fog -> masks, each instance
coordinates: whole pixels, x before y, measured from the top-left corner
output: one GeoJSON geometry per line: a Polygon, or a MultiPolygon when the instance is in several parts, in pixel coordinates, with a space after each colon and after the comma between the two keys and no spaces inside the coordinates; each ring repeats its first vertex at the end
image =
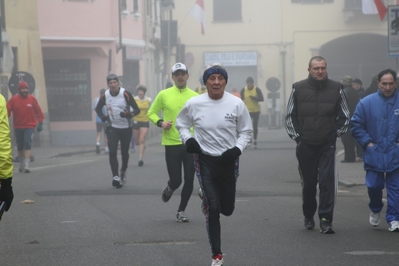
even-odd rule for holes
{"type": "MultiPolygon", "coordinates": [[[[387,68],[397,69],[396,45],[397,41],[397,13],[395,8],[396,0],[385,1],[387,12],[384,17],[378,11],[364,6],[361,1],[295,0],[276,1],[270,0],[260,2],[236,0],[205,1],[189,0],[131,0],[89,1],[85,0],[51,1],[37,0],[25,5],[21,2],[4,1],[1,7],[3,32],[2,81],[2,94],[9,98],[15,93],[8,82],[13,73],[26,72],[34,76],[35,88],[31,92],[38,100],[45,114],[44,131],[39,135],[37,145],[51,145],[72,146],[92,143],[95,132],[95,115],[92,104],[102,88],[108,89],[105,78],[108,73],[115,73],[119,78],[120,84],[135,96],[137,84],[145,84],[148,89],[146,95],[153,99],[171,80],[171,66],[178,61],[186,64],[189,70],[188,87],[195,90],[201,87],[200,80],[205,67],[211,63],[218,62],[224,65],[229,75],[226,92],[239,92],[246,86],[246,78],[253,77],[255,86],[263,93],[264,101],[260,102],[260,127],[281,128],[292,83],[307,77],[308,60],[314,55],[320,55],[327,59],[329,78],[339,81],[346,75],[362,80],[364,90],[370,86],[373,78],[381,70],[387,68]],[[278,80],[278,88],[268,88],[267,83],[271,80],[278,80]],[[28,10],[32,10],[34,16],[21,16],[28,10]]],[[[149,137],[159,133],[157,127],[151,127],[149,137]]]]}

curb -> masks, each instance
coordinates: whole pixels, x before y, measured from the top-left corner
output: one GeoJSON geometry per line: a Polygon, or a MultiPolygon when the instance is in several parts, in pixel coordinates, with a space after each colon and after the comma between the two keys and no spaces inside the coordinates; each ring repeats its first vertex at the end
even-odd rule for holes
{"type": "Polygon", "coordinates": [[[359,184],[353,183],[348,183],[344,181],[338,181],[339,184],[344,186],[347,187],[351,187],[356,186],[359,184]]]}

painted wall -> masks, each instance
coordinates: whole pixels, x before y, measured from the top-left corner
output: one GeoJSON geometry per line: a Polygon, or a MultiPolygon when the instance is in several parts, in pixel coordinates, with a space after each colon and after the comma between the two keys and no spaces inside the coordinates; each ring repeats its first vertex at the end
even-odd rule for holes
{"type": "MultiPolygon", "coordinates": [[[[121,40],[124,46],[137,47],[144,50],[145,44],[143,37],[143,26],[142,19],[134,17],[132,13],[126,12],[121,13],[122,38],[120,38],[118,0],[76,2],[61,0],[37,0],[38,8],[40,33],[42,44],[44,60],[51,59],[89,59],[91,64],[91,93],[92,101],[99,96],[100,88],[107,88],[106,77],[109,73],[123,75],[123,67],[122,50],[118,50],[121,40]],[[109,72],[109,50],[112,50],[110,63],[111,68],[109,72]]],[[[57,145],[91,143],[95,135],[95,114],[93,111],[92,122],[84,121],[50,122],[53,144],[57,145]]],[[[144,80],[145,61],[140,61],[140,80],[144,80]]],[[[127,11],[133,11],[133,1],[127,1],[127,11]]],[[[142,1],[139,1],[139,11],[143,8],[142,1]]]]}
{"type": "MultiPolygon", "coordinates": [[[[40,105],[45,116],[44,127],[43,131],[34,137],[40,139],[40,145],[50,145],[50,136],[48,128],[48,111],[47,102],[41,46],[39,29],[38,24],[38,17],[36,0],[24,1],[25,2],[19,1],[5,0],[6,29],[11,47],[16,48],[18,52],[17,63],[17,71],[25,71],[30,73],[34,77],[36,88],[33,95],[36,97],[40,105]]],[[[2,73],[9,76],[12,73],[2,73]]],[[[34,144],[39,143],[36,140],[34,144]]],[[[10,92],[8,96],[12,96],[10,92]]]]}
{"type": "MultiPolygon", "coordinates": [[[[291,91],[291,85],[294,81],[306,78],[308,74],[307,70],[309,58],[317,54],[321,46],[339,37],[361,33],[379,34],[383,36],[387,36],[387,24],[386,19],[381,21],[378,15],[365,15],[359,10],[344,11],[345,1],[333,1],[333,3],[296,4],[289,0],[276,1],[272,0],[257,1],[253,0],[242,1],[242,21],[220,23],[213,20],[213,0],[204,0],[206,21],[206,31],[204,36],[200,34],[200,24],[189,13],[195,1],[175,0],[175,8],[173,12],[173,18],[178,20],[178,33],[182,43],[186,43],[186,53],[192,53],[194,57],[194,64],[190,67],[191,77],[188,85],[193,88],[197,86],[198,78],[203,72],[203,56],[204,52],[243,51],[258,51],[258,85],[264,89],[266,80],[273,76],[279,78],[285,86],[280,91],[281,96],[279,101],[282,113],[285,113],[285,106],[291,91]]],[[[396,0],[385,0],[385,5],[391,5],[396,4],[396,0]]],[[[386,57],[387,63],[395,59],[386,57]]],[[[262,108],[262,113],[267,112],[267,108],[262,108]]],[[[360,50],[362,44],[357,44],[360,50]]]]}

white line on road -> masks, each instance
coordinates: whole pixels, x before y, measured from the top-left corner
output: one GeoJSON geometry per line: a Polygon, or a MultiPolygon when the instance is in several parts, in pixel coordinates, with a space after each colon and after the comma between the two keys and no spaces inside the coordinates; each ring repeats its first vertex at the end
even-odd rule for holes
{"type": "Polygon", "coordinates": [[[344,252],[345,254],[354,255],[386,255],[395,255],[399,254],[399,252],[394,252],[378,251],[353,251],[349,252],[344,252]]]}
{"type": "MultiPolygon", "coordinates": [[[[93,160],[87,160],[85,161],[79,161],[67,163],[62,164],[50,165],[38,167],[30,167],[30,170],[39,170],[52,168],[56,167],[72,165],[87,163],[95,161],[93,160]]],[[[16,173],[18,170],[18,168],[16,167],[14,167],[16,173]]]]}

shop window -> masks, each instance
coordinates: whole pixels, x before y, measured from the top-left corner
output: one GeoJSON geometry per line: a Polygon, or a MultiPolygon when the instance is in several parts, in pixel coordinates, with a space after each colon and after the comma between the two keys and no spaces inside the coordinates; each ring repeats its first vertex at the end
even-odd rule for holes
{"type": "Polygon", "coordinates": [[[44,66],[49,115],[50,121],[92,121],[90,74],[90,60],[86,60],[44,60],[44,66]]]}
{"type": "Polygon", "coordinates": [[[320,3],[331,3],[335,1],[333,0],[291,0],[292,3],[300,3],[305,4],[320,3]]]}

